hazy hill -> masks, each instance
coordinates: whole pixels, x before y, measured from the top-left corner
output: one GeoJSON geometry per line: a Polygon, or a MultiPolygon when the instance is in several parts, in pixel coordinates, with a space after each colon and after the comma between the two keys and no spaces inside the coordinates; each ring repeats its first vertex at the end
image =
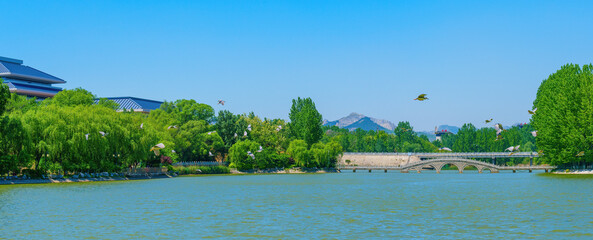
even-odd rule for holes
{"type": "MultiPolygon", "coordinates": [[[[357,113],[352,113],[347,116],[334,121],[330,121],[324,120],[323,126],[337,126],[341,128],[350,129],[348,130],[352,131],[359,128],[367,131],[371,130],[375,131],[380,130],[387,132],[393,132],[396,126],[395,124],[387,120],[373,118],[357,113]]],[[[441,125],[438,127],[438,131],[446,130],[449,132],[456,134],[460,128],[456,126],[446,125],[441,125]]],[[[416,133],[419,135],[423,135],[427,136],[430,141],[434,141],[436,138],[434,131],[417,131],[416,133]]]]}
{"type": "Polygon", "coordinates": [[[330,121],[324,120],[324,126],[339,126],[337,127],[348,129],[352,131],[358,128],[362,129],[367,131],[372,130],[374,131],[381,130],[389,132],[393,131],[396,125],[389,121],[381,119],[371,118],[373,117],[368,117],[364,115],[356,113],[352,113],[347,116],[334,121],[330,121]]]}

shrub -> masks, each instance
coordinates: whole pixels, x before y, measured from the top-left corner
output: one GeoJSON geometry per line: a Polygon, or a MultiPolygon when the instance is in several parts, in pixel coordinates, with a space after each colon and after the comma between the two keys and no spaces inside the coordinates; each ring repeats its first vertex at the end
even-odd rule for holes
{"type": "Polygon", "coordinates": [[[247,141],[236,142],[229,150],[229,154],[228,156],[232,166],[236,167],[239,170],[248,170],[252,169],[257,166],[255,165],[257,161],[247,154],[248,150],[255,154],[258,149],[260,145],[254,141],[246,140],[247,141]]]}
{"type": "Polygon", "coordinates": [[[226,174],[230,173],[230,168],[225,166],[173,166],[175,167],[171,167],[174,171],[178,171],[180,175],[197,174],[226,174]]]}

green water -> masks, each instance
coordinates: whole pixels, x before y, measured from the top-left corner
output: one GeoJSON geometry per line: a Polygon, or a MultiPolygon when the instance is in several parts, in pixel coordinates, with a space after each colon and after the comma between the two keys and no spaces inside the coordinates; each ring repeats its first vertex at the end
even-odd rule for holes
{"type": "Polygon", "coordinates": [[[280,175],[237,175],[209,176],[117,182],[0,186],[0,238],[13,239],[183,239],[206,238],[275,238],[289,239],[316,238],[344,239],[361,238],[487,239],[496,238],[544,238],[557,239],[576,238],[593,239],[593,178],[548,176],[526,173],[477,174],[474,170],[459,174],[455,170],[437,174],[426,171],[420,174],[385,173],[381,172],[363,173],[280,175]]]}

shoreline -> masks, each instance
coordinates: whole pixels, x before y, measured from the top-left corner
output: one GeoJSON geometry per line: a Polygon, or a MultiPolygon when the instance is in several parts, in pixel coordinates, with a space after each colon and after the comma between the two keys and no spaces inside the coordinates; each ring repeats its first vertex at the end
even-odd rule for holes
{"type": "Polygon", "coordinates": [[[202,176],[213,175],[238,175],[261,174],[300,174],[323,173],[338,173],[337,169],[329,168],[331,169],[273,169],[261,170],[239,171],[235,169],[231,169],[231,172],[226,174],[181,174],[169,175],[167,174],[151,176],[129,177],[104,177],[92,178],[74,179],[70,178],[58,179],[43,179],[9,180],[0,180],[0,185],[10,185],[33,184],[72,183],[103,182],[101,181],[123,181],[144,180],[165,178],[202,176]]]}
{"type": "Polygon", "coordinates": [[[28,184],[41,184],[64,183],[80,183],[91,182],[114,181],[121,181],[144,180],[150,179],[169,178],[173,178],[174,176],[164,174],[164,175],[147,176],[137,177],[103,177],[95,178],[73,179],[69,178],[61,179],[31,179],[21,180],[0,180],[0,185],[7,185],[28,184]]]}
{"type": "Polygon", "coordinates": [[[336,173],[340,172],[337,169],[333,168],[308,169],[294,168],[284,169],[278,168],[280,169],[249,170],[247,171],[239,171],[235,169],[231,169],[230,175],[231,174],[297,174],[318,173],[336,173]]]}
{"type": "Polygon", "coordinates": [[[567,175],[593,175],[593,170],[578,170],[576,171],[568,171],[570,172],[559,171],[551,172],[552,174],[567,175]]]}

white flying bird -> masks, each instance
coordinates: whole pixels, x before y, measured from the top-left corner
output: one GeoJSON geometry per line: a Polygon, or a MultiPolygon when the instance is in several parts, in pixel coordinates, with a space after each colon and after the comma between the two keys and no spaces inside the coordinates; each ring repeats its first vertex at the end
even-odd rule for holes
{"type": "Polygon", "coordinates": [[[255,155],[250,151],[247,151],[247,155],[249,156],[253,159],[255,159],[255,155]]]}
{"type": "Polygon", "coordinates": [[[246,137],[247,136],[247,132],[245,130],[243,136],[246,137]]]}
{"type": "Polygon", "coordinates": [[[140,128],[141,129],[143,129],[143,123],[141,123],[140,128]]]}
{"type": "Polygon", "coordinates": [[[514,152],[518,151],[520,146],[521,145],[516,145],[518,146],[512,146],[505,149],[505,151],[509,151],[511,152],[510,155],[514,154],[514,152]]]}
{"type": "Polygon", "coordinates": [[[234,133],[234,138],[237,138],[238,137],[237,133],[234,133]]]}
{"type": "Polygon", "coordinates": [[[252,131],[251,126],[252,125],[248,125],[247,129],[248,131],[252,131]]]}
{"type": "Polygon", "coordinates": [[[538,108],[536,108],[532,110],[528,110],[528,113],[533,115],[534,114],[536,113],[537,109],[538,108]]]}
{"type": "Polygon", "coordinates": [[[537,136],[537,132],[539,131],[532,131],[531,133],[533,137],[536,137],[537,136]]]}
{"type": "Polygon", "coordinates": [[[170,126],[166,129],[171,129],[172,128],[177,129],[178,128],[177,125],[172,125],[170,126]]]}
{"type": "Polygon", "coordinates": [[[99,131],[99,132],[103,137],[107,135],[108,134],[102,131],[99,131]]]}
{"type": "Polygon", "coordinates": [[[87,141],[89,137],[89,136],[88,132],[86,135],[85,133],[85,137],[87,141]]]}
{"type": "Polygon", "coordinates": [[[209,152],[209,156],[214,156],[210,151],[209,152]]]}
{"type": "Polygon", "coordinates": [[[160,155],[160,154],[159,150],[165,148],[165,145],[162,143],[158,143],[160,144],[157,144],[150,149],[150,151],[154,151],[155,155],[158,155],[156,156],[160,155]]]}
{"type": "Polygon", "coordinates": [[[260,145],[258,150],[256,151],[258,152],[262,152],[263,150],[262,146],[260,145]]]}
{"type": "Polygon", "coordinates": [[[496,134],[497,136],[501,134],[504,130],[503,126],[501,125],[503,124],[498,123],[494,125],[496,132],[496,134]]]}
{"type": "Polygon", "coordinates": [[[441,147],[443,148],[439,148],[439,150],[449,151],[453,151],[451,149],[446,147],[441,147]]]}

